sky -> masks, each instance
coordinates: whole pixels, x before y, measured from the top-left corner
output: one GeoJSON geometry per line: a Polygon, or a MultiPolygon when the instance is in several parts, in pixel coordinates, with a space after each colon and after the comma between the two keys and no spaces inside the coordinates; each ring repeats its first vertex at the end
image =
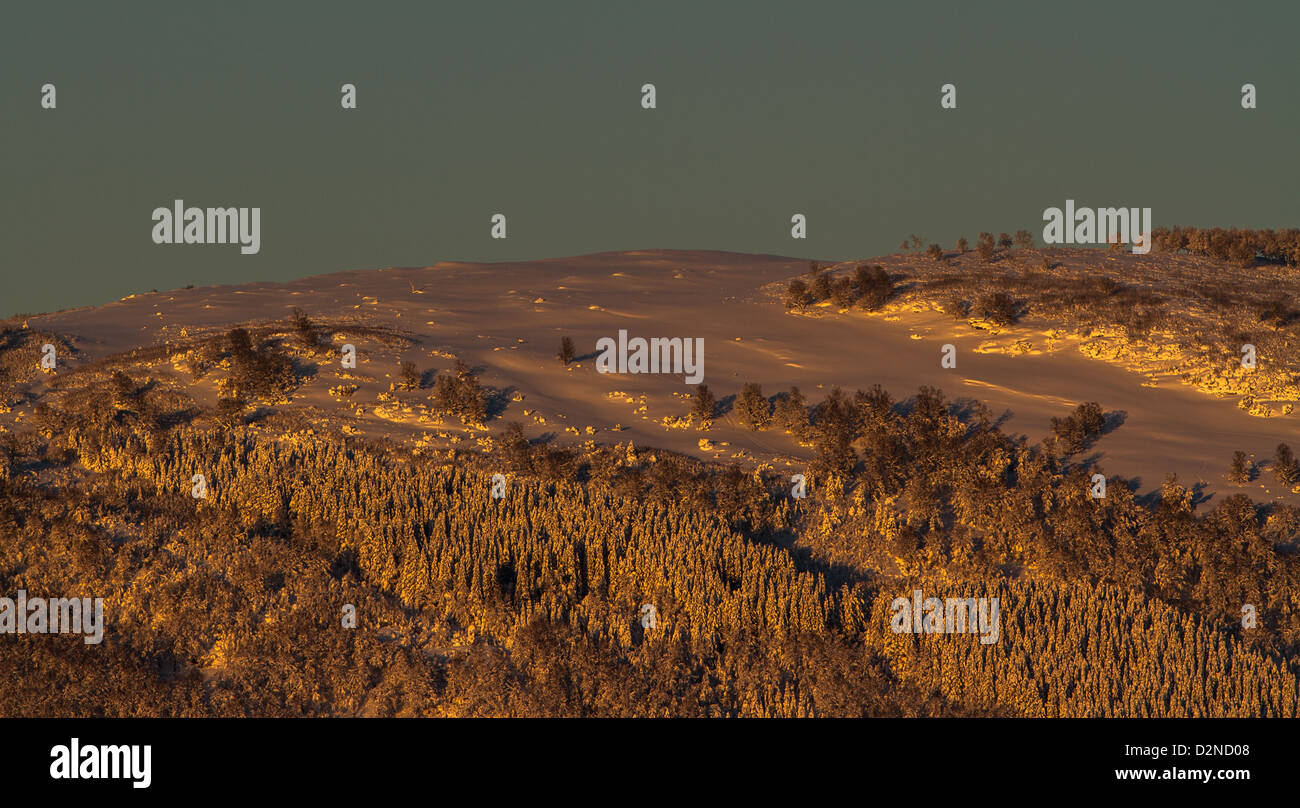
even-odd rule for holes
{"type": "Polygon", "coordinates": [[[1278,3],[1008,3],[914,2],[881,9],[859,2],[559,2],[548,3],[44,3],[7,6],[0,21],[0,317],[92,305],[153,289],[283,280],[343,270],[433,264],[442,260],[513,261],[646,248],[713,249],[843,261],[893,252],[912,233],[950,247],[959,236],[1026,229],[1041,236],[1044,209],[1065,205],[1150,207],[1155,225],[1300,227],[1300,50],[1300,5],[1278,3]],[[234,245],[155,245],[152,212],[179,199],[188,206],[261,208],[261,249],[246,256],[234,245]],[[807,239],[791,238],[791,215],[807,216],[807,239]],[[357,109],[342,109],[340,87],[357,86],[357,109]],[[955,84],[957,109],[942,109],[940,87],[955,84]],[[1257,88],[1257,109],[1242,109],[1241,86],[1257,88]],[[491,217],[506,216],[507,238],[491,238],[491,217]],[[643,109],[641,87],[654,83],[657,108],[643,109]],[[55,84],[57,107],[41,108],[45,83],[55,84]]]}

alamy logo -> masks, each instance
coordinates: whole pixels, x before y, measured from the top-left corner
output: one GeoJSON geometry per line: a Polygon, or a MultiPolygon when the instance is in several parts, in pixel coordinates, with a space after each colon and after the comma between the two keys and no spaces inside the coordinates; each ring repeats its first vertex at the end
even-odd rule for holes
{"type": "Polygon", "coordinates": [[[16,599],[0,597],[0,634],[83,634],[85,644],[98,644],[102,641],[104,628],[103,611],[103,598],[27,598],[26,590],[18,590],[16,599]]]}
{"type": "Polygon", "coordinates": [[[685,382],[692,385],[701,383],[703,376],[703,338],[646,338],[636,337],[629,340],[625,329],[619,329],[617,344],[613,338],[605,337],[598,340],[595,347],[601,352],[595,363],[599,373],[660,373],[685,374],[685,382]]]}
{"type": "Polygon", "coordinates": [[[57,745],[51,748],[50,777],[55,780],[70,779],[130,779],[134,788],[148,788],[151,783],[151,745],[122,745],[112,746],[80,745],[79,739],[74,737],[68,745],[57,745]]]}
{"type": "Polygon", "coordinates": [[[1043,239],[1046,244],[1094,244],[1133,243],[1132,252],[1138,254],[1148,254],[1151,248],[1151,208],[1080,208],[1076,209],[1074,200],[1069,199],[1064,210],[1055,207],[1047,208],[1042,216],[1046,224],[1043,233],[1043,239]]]}
{"type": "Polygon", "coordinates": [[[160,207],[153,210],[152,218],[155,223],[152,234],[154,244],[241,244],[240,252],[245,255],[258,253],[260,249],[260,208],[212,208],[184,207],[183,201],[178,199],[172,208],[160,207]]]}
{"type": "Polygon", "coordinates": [[[999,598],[922,598],[922,590],[914,590],[910,601],[905,597],[895,598],[891,605],[892,612],[891,627],[895,633],[980,633],[980,644],[991,644],[998,641],[1000,629],[999,598]]]}

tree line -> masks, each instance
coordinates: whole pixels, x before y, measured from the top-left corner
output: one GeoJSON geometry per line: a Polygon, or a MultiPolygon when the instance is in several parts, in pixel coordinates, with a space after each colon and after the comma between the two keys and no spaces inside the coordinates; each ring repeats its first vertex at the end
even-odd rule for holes
{"type": "Polygon", "coordinates": [[[810,498],[793,499],[786,474],[697,461],[642,446],[565,449],[527,440],[517,427],[506,429],[493,453],[414,454],[389,445],[309,431],[289,418],[223,428],[185,401],[123,373],[109,388],[92,382],[46,404],[34,430],[0,439],[0,583],[6,590],[105,596],[110,625],[102,647],[34,636],[0,644],[0,674],[15,685],[0,693],[0,712],[10,715],[1177,715],[1295,715],[1294,544],[1300,513],[1234,495],[1201,514],[1192,493],[1171,479],[1155,500],[1143,501],[1115,476],[1103,501],[1086,496],[1090,464],[1078,454],[1100,428],[1093,407],[1069,415],[1039,444],[1008,437],[979,405],[955,406],[931,388],[898,402],[880,387],[810,403],[795,389],[768,410],[760,389],[746,385],[755,428],[782,429],[815,448],[810,498]],[[1003,638],[988,646],[969,636],[893,634],[888,603],[916,585],[941,596],[999,596],[1003,638]],[[207,499],[190,496],[196,472],[209,480],[207,499]],[[1241,626],[1245,602],[1258,608],[1258,627],[1241,626]],[[490,495],[496,473],[506,475],[505,497],[490,495]],[[346,605],[356,607],[357,628],[341,624],[346,605]],[[642,623],[643,605],[655,606],[655,625],[642,623]]]}

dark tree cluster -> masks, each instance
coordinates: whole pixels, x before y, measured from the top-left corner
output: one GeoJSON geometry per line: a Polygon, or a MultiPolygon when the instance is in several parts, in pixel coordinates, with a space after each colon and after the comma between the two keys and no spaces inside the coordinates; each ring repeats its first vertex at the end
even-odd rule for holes
{"type": "Polygon", "coordinates": [[[1281,442],[1276,448],[1272,467],[1274,476],[1278,483],[1289,488],[1300,484],[1300,465],[1289,445],[1281,442]]]}
{"type": "Polygon", "coordinates": [[[1249,482],[1253,476],[1253,466],[1245,452],[1236,451],[1232,457],[1226,477],[1234,485],[1243,485],[1249,482]]]}
{"type": "Polygon", "coordinates": [[[706,384],[699,384],[696,389],[692,404],[691,415],[694,421],[700,429],[708,429],[717,413],[717,401],[706,384]]]}
{"type": "Polygon", "coordinates": [[[1020,307],[1012,297],[1005,292],[996,292],[981,297],[976,308],[976,312],[979,317],[1001,326],[1008,326],[1016,323],[1020,315],[1020,307]]]}
{"type": "Polygon", "coordinates": [[[851,276],[836,276],[830,272],[823,272],[815,276],[810,285],[801,279],[792,279],[786,288],[785,303],[786,309],[799,309],[828,300],[833,301],[839,308],[851,308],[856,305],[866,310],[876,310],[885,304],[894,293],[894,283],[886,271],[880,265],[859,265],[851,276]]]}
{"type": "MultiPolygon", "coordinates": [[[[979,233],[976,247],[977,253],[982,260],[987,262],[992,260],[998,248],[1009,251],[1013,246],[1022,249],[1031,249],[1034,245],[1034,237],[1029,230],[1020,229],[1013,236],[1004,232],[995,237],[992,233],[986,232],[979,233]]],[[[964,255],[970,250],[969,241],[963,236],[957,240],[955,248],[958,253],[964,255]]],[[[932,252],[936,245],[932,245],[932,252]]]]}
{"type": "Polygon", "coordinates": [[[487,395],[470,367],[458,359],[453,369],[448,372],[437,376],[430,399],[431,408],[442,415],[459,418],[464,424],[482,424],[487,418],[487,395]]]}
{"type": "Polygon", "coordinates": [[[237,398],[251,398],[280,399],[298,385],[298,377],[291,358],[272,341],[268,340],[259,345],[254,345],[248,331],[242,328],[234,328],[227,334],[227,354],[230,364],[229,374],[222,383],[223,390],[227,395],[237,398]]]}
{"type": "Polygon", "coordinates": [[[1292,266],[1300,265],[1300,229],[1270,230],[1180,227],[1179,226],[1155,228],[1152,233],[1152,241],[1156,249],[1166,252],[1186,252],[1233,262],[1244,267],[1252,267],[1259,260],[1292,266]]]}
{"type": "Polygon", "coordinates": [[[787,286],[784,301],[786,309],[801,309],[809,305],[813,302],[808,285],[804,280],[796,278],[791,280],[787,286]]]}
{"type": "Polygon", "coordinates": [[[400,389],[410,391],[418,389],[421,385],[422,375],[418,370],[414,363],[410,361],[403,361],[400,366],[399,377],[397,385],[400,389]]]}
{"type": "Polygon", "coordinates": [[[1077,407],[1074,412],[1064,418],[1052,417],[1051,428],[1058,440],[1063,452],[1069,456],[1086,450],[1101,436],[1106,424],[1106,416],[1097,402],[1085,402],[1077,407]]]}
{"type": "Polygon", "coordinates": [[[755,383],[746,383],[737,398],[735,406],[736,413],[741,425],[748,429],[756,431],[766,429],[771,422],[772,414],[771,403],[763,395],[761,386],[755,383]]]}
{"type": "MultiPolygon", "coordinates": [[[[191,371],[196,379],[202,377],[215,367],[225,367],[229,372],[218,383],[222,396],[229,399],[281,401],[300,384],[300,375],[292,356],[283,348],[282,341],[272,336],[254,337],[246,328],[236,327],[223,335],[207,338],[189,351],[191,371]]],[[[89,373],[94,368],[88,367],[83,370],[89,373]]]]}
{"type": "Polygon", "coordinates": [[[806,432],[810,422],[806,397],[802,394],[797,386],[793,386],[788,392],[779,393],[775,400],[773,423],[782,430],[789,433],[802,440],[806,436],[806,432]]]}
{"type": "Polygon", "coordinates": [[[309,350],[318,350],[328,347],[328,341],[323,330],[314,323],[300,310],[294,309],[292,313],[293,330],[301,346],[309,350]]]}

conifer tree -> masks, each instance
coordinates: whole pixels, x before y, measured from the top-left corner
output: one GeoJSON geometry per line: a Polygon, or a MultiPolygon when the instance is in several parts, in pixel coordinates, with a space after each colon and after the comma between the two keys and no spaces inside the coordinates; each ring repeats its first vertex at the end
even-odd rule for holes
{"type": "Polygon", "coordinates": [[[767,399],[763,396],[760,385],[751,382],[744,385],[736,401],[736,412],[741,424],[747,428],[756,431],[766,429],[771,420],[771,408],[767,399]]]}
{"type": "Polygon", "coordinates": [[[693,419],[699,429],[708,429],[712,424],[716,408],[716,400],[706,384],[701,384],[696,387],[691,413],[693,419]]]}
{"type": "Polygon", "coordinates": [[[567,366],[573,361],[576,355],[575,345],[571,337],[565,335],[561,340],[557,357],[560,362],[567,366]]]}

